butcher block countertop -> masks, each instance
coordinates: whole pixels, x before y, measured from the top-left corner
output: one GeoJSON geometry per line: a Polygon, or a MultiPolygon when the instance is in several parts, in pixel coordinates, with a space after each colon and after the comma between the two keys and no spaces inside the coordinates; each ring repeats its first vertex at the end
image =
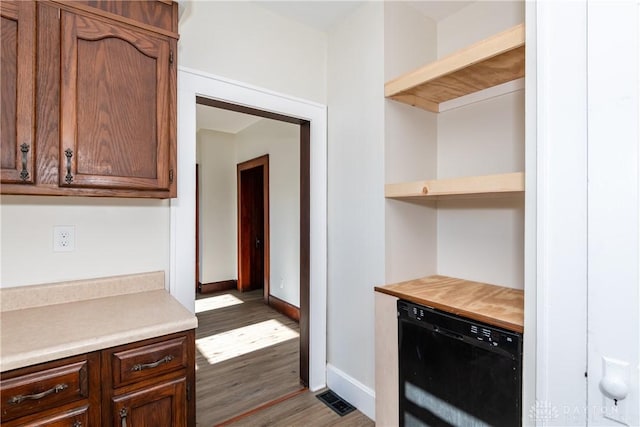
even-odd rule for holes
{"type": "Polygon", "coordinates": [[[444,276],[437,275],[374,288],[375,290],[405,300],[486,323],[495,326],[522,333],[524,324],[524,295],[522,290],[508,288],[444,276]]]}
{"type": "Polygon", "coordinates": [[[173,333],[193,329],[197,326],[197,318],[185,308],[164,289],[164,272],[155,272],[109,278],[53,284],[0,289],[0,367],[2,372],[23,367],[173,333]]]}

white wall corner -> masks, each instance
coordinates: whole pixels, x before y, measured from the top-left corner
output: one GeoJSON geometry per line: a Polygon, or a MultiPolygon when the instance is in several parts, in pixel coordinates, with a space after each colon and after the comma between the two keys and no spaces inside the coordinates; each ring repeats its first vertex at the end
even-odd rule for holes
{"type": "Polygon", "coordinates": [[[326,367],[327,373],[327,386],[341,397],[357,408],[361,412],[369,418],[375,421],[375,391],[361,383],[355,379],[329,363],[326,367]]]}

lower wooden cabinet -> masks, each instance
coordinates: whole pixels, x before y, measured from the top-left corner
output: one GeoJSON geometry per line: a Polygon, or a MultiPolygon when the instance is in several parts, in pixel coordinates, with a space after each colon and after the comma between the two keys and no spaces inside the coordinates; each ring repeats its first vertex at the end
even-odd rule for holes
{"type": "Polygon", "coordinates": [[[154,427],[195,427],[195,332],[191,330],[37,365],[2,373],[0,391],[2,403],[1,420],[2,426],[34,426],[79,427],[83,426],[154,427]]]}
{"type": "Polygon", "coordinates": [[[187,427],[187,412],[184,404],[187,400],[186,392],[187,388],[186,377],[177,379],[124,394],[113,398],[111,406],[111,414],[114,421],[113,425],[119,426],[152,427],[187,427]]]}

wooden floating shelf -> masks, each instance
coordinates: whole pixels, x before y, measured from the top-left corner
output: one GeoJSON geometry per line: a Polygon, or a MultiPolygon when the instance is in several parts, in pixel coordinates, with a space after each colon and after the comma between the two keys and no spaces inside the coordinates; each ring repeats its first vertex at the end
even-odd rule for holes
{"type": "Polygon", "coordinates": [[[523,23],[514,27],[399,77],[385,84],[385,97],[434,112],[441,112],[440,104],[453,99],[522,78],[525,74],[525,28],[523,23]]]}
{"type": "Polygon", "coordinates": [[[385,185],[385,198],[410,199],[416,198],[427,199],[462,198],[475,196],[480,197],[493,197],[524,192],[524,172],[466,177],[447,179],[410,182],[389,184],[385,185]]]}

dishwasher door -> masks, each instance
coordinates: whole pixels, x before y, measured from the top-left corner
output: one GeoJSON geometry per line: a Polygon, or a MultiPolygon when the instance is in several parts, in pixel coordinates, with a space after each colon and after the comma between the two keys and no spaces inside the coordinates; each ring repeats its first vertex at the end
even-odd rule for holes
{"type": "Polygon", "coordinates": [[[522,425],[521,386],[522,335],[402,300],[398,301],[400,421],[400,426],[446,426],[469,427],[499,426],[512,427],[522,425]]]}

